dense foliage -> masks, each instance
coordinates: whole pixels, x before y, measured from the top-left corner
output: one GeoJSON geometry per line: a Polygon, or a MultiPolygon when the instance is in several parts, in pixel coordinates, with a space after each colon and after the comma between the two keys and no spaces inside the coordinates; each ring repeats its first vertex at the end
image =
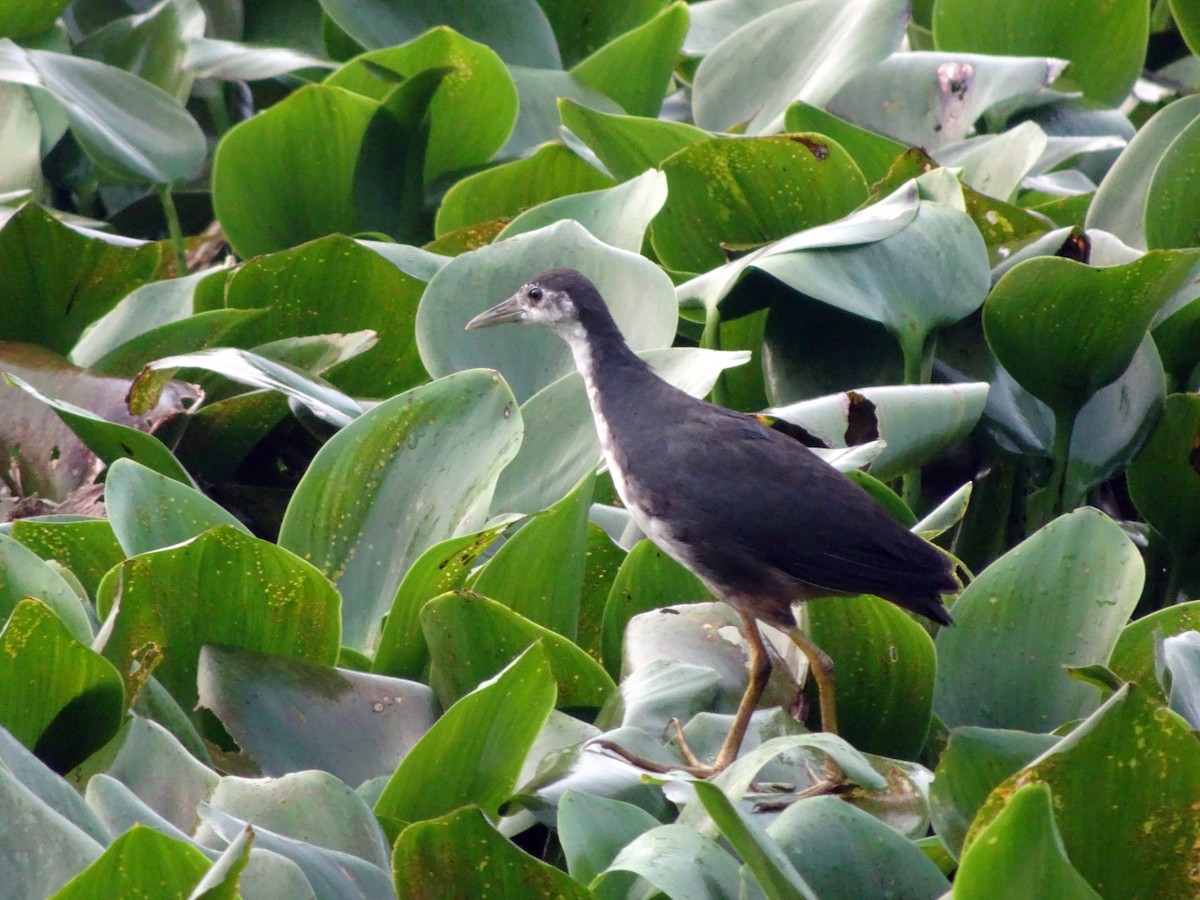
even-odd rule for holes
{"type": "Polygon", "coordinates": [[[1200,876],[1200,572],[1200,58],[1200,15],[1184,0],[630,0],[355,0],[0,0],[0,446],[4,451],[0,572],[0,890],[5,897],[912,897],[1190,898],[1200,876]],[[972,573],[944,630],[871,596],[810,601],[802,624],[837,663],[841,735],[820,734],[801,658],[772,632],[779,658],[740,760],[712,781],[645,773],[602,749],[600,738],[663,762],[680,761],[672,719],[702,756],[716,752],[747,680],[736,615],[632,528],[604,471],[582,384],[563,345],[532,328],[464,332],[463,324],[546,267],[577,267],[599,285],[629,341],[667,380],[813,443],[912,529],[952,551],[972,573]],[[794,800],[830,758],[850,777],[847,793],[794,800]]]}

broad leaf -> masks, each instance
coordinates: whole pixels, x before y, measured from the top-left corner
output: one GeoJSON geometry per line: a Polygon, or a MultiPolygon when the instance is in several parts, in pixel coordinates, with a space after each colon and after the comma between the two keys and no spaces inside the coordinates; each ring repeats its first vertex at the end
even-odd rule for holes
{"type": "Polygon", "coordinates": [[[186,710],[194,707],[197,698],[196,677],[199,654],[204,643],[216,643],[332,664],[340,644],[339,599],[336,591],[315,567],[284,549],[227,526],[217,526],[187,543],[131,558],[112,571],[101,584],[98,606],[103,616],[114,612],[103,651],[129,681],[138,677],[131,670],[148,643],[154,645],[164,654],[155,674],[186,710]]]}
{"type": "Polygon", "coordinates": [[[1094,710],[1100,700],[1094,688],[1071,679],[1062,667],[1105,662],[1140,596],[1145,571],[1136,549],[1118,526],[1097,510],[1086,508],[1056,520],[979,573],[952,607],[956,625],[942,630],[936,640],[939,661],[934,708],[940,719],[951,727],[968,724],[1046,732],[1094,710]],[[1005,636],[998,644],[993,635],[1005,636]]]}
{"type": "Polygon", "coordinates": [[[540,647],[534,645],[498,674],[455,703],[411,750],[386,785],[374,808],[391,835],[397,834],[404,825],[438,816],[467,804],[476,804],[493,817],[514,788],[525,756],[554,705],[555,689],[548,660],[540,647]]]}
{"type": "Polygon", "coordinates": [[[380,404],[337,433],[314,458],[291,499],[280,530],[280,545],[311,561],[336,584],[343,597],[344,642],[361,650],[377,642],[382,615],[387,611],[407,570],[428,547],[451,536],[477,530],[483,523],[498,474],[515,453],[521,437],[521,422],[511,391],[494,372],[471,370],[427,384],[380,404]]]}

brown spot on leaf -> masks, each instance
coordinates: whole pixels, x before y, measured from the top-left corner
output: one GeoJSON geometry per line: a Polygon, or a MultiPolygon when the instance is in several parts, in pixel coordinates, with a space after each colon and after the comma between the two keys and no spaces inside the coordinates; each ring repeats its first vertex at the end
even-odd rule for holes
{"type": "Polygon", "coordinates": [[[1090,261],[1091,245],[1090,238],[1080,230],[1072,230],[1071,234],[1067,237],[1055,253],[1055,256],[1086,264],[1090,261]]]}
{"type": "Polygon", "coordinates": [[[870,442],[879,439],[878,419],[875,405],[864,396],[854,391],[847,391],[847,396],[849,403],[847,414],[847,426],[845,434],[845,440],[848,447],[870,442]]]}
{"type": "Polygon", "coordinates": [[[829,151],[828,145],[815,141],[810,138],[800,135],[794,135],[789,138],[795,142],[803,144],[812,154],[816,160],[823,161],[828,157],[829,151]]]}

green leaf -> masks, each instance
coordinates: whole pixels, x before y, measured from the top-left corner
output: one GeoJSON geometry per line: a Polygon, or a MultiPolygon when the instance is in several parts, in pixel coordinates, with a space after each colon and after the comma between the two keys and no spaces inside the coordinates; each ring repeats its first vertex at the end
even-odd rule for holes
{"type": "Polygon", "coordinates": [[[1195,5],[1179,0],[1169,0],[1169,7],[1171,16],[1188,47],[1195,54],[1199,53],[1196,48],[1200,48],[1200,10],[1195,5]]]}
{"type": "Polygon", "coordinates": [[[970,724],[1044,732],[1091,712],[1100,702],[1095,688],[1070,679],[1062,667],[1105,662],[1137,602],[1145,575],[1141,559],[1131,541],[1111,519],[1089,507],[1053,521],[979,574],[954,604],[955,627],[943,629],[936,639],[939,660],[934,707],[939,718],[949,726],[970,724]]]}
{"type": "Polygon", "coordinates": [[[573,219],[606,244],[635,253],[641,250],[649,224],[662,207],[667,197],[667,183],[662,173],[651,170],[613,188],[570,195],[549,200],[523,212],[505,226],[496,240],[500,241],[566,219],[573,219]]]}
{"type": "Polygon", "coordinates": [[[559,870],[525,853],[498,832],[478,807],[472,806],[410,825],[400,835],[393,852],[393,871],[396,890],[402,895],[438,897],[444,900],[472,900],[484,896],[509,897],[536,896],[581,900],[593,896],[585,887],[559,870]]]}
{"type": "Polygon", "coordinates": [[[346,784],[325,771],[302,771],[271,779],[223,776],[208,801],[209,805],[275,833],[322,848],[357,857],[381,869],[388,866],[388,847],[383,834],[368,805],[346,784]]]}
{"type": "Polygon", "coordinates": [[[117,896],[158,895],[187,896],[212,864],[198,848],[144,825],[138,825],[117,838],[99,858],[52,896],[56,900],[85,900],[103,895],[117,896]]]}
{"type": "Polygon", "coordinates": [[[628,623],[636,615],[651,610],[684,603],[707,601],[711,596],[707,588],[688,570],[648,540],[641,540],[630,549],[614,579],[604,611],[602,634],[603,657],[607,671],[616,678],[622,670],[623,641],[628,623]]]}
{"type": "Polygon", "coordinates": [[[471,590],[500,603],[529,620],[574,641],[578,631],[580,600],[588,541],[587,526],[595,479],[590,472],[561,500],[531,518],[509,537],[471,583],[471,590]]]}
{"type": "Polygon", "coordinates": [[[200,650],[197,678],[200,705],[215,713],[224,727],[264,775],[277,776],[308,769],[324,770],[353,786],[393,772],[404,756],[435,722],[438,711],[431,690],[423,684],[322,665],[300,660],[210,644],[200,650]],[[299,720],[294,713],[301,708],[305,712],[299,720]]]}
{"type": "Polygon", "coordinates": [[[114,307],[123,296],[154,278],[163,256],[159,244],[118,244],[96,237],[86,236],[60,222],[36,204],[25,204],[0,227],[0,270],[6,272],[2,296],[7,313],[0,328],[2,340],[34,343],[66,355],[86,328],[114,307]]]}
{"type": "Polygon", "coordinates": [[[543,146],[527,158],[513,161],[470,175],[456,183],[445,195],[436,217],[435,232],[439,237],[457,229],[496,219],[514,216],[526,209],[555,198],[613,187],[613,181],[562,144],[550,143],[543,146]]]}
{"type": "MultiPolygon", "coordinates": [[[[1161,161],[1174,142],[1200,115],[1200,97],[1191,96],[1182,98],[1163,107],[1141,127],[1105,175],[1087,212],[1086,227],[1111,232],[1131,247],[1146,248],[1147,203],[1150,186],[1161,161]]],[[[1160,213],[1155,209],[1151,217],[1157,217],[1160,213]]]]}
{"type": "MultiPolygon", "coordinates": [[[[460,256],[445,265],[430,281],[417,312],[417,344],[426,367],[435,378],[482,364],[500,370],[520,402],[575,368],[567,345],[544,329],[515,327],[465,331],[464,326],[473,316],[507,297],[533,276],[568,261],[597,285],[631,348],[639,350],[672,345],[679,313],[669,276],[644,257],[606,246],[577,223],[565,221],[460,256]]],[[[584,472],[572,472],[567,486],[573,486],[584,472]]]]}
{"type": "Polygon", "coordinates": [[[758,245],[845,216],[866,199],[866,181],[848,153],[839,145],[817,135],[792,135],[749,139],[714,139],[681,149],[662,163],[670,187],[667,201],[652,227],[652,244],[665,266],[679,272],[704,272],[725,262],[722,246],[758,245]]]}
{"type": "Polygon", "coordinates": [[[0,39],[0,79],[44,90],[63,107],[73,133],[84,151],[99,165],[121,178],[161,185],[176,185],[192,177],[204,159],[207,150],[203,133],[191,116],[171,95],[135,75],[92,60],[49,51],[24,49],[6,39],[0,39]]]}
{"type": "Polygon", "coordinates": [[[1051,791],[1045,784],[1030,784],[1014,793],[1000,813],[984,828],[963,858],[955,877],[955,896],[969,897],[1030,895],[1077,900],[1100,900],[1100,896],[1070,863],[1055,821],[1051,791]]]}
{"type": "Polygon", "coordinates": [[[897,157],[906,151],[906,145],[853,124],[829,113],[817,106],[799,100],[788,107],[784,118],[784,130],[789,133],[814,132],[828,136],[846,149],[859,167],[869,184],[875,184],[887,175],[897,157]]]}
{"type": "Polygon", "coordinates": [[[229,240],[239,255],[246,258],[283,249],[335,232],[351,234],[371,226],[361,221],[355,202],[355,176],[370,127],[382,108],[381,103],[340,88],[308,85],[256,116],[233,127],[219,143],[213,162],[212,188],[214,209],[229,240]],[[312,134],[324,135],[321,141],[307,139],[312,134]]]}
{"type": "Polygon", "coordinates": [[[15,375],[5,374],[9,383],[52,408],[62,421],[106,464],[122,458],[130,458],[161,474],[188,485],[193,484],[192,479],[168,448],[156,437],[131,427],[106,420],[88,410],[69,402],[45,396],[32,385],[15,375]]]}
{"type": "Polygon", "coordinates": [[[555,704],[555,689],[549,662],[538,645],[528,649],[496,676],[456,702],[409,752],[386,785],[374,808],[391,836],[407,824],[437,817],[466,804],[478,804],[486,814],[494,817],[515,786],[524,759],[555,704]]]}
{"type": "Polygon", "coordinates": [[[558,803],[556,827],[569,872],[574,879],[585,884],[589,883],[613,861],[622,848],[635,838],[660,824],[652,815],[633,804],[606,797],[596,796],[572,788],[565,791],[558,803]]]}
{"type": "Polygon", "coordinates": [[[430,547],[410,566],[397,590],[383,627],[371,668],[372,672],[403,678],[421,678],[429,661],[429,656],[419,618],[422,607],[433,598],[461,587],[476,561],[517,517],[502,517],[481,531],[449,538],[430,547]]]}
{"type": "Polygon", "coordinates": [[[671,824],[657,827],[637,837],[623,848],[605,871],[591,883],[598,894],[606,895],[611,888],[615,873],[633,872],[669,897],[701,897],[725,900],[735,900],[739,895],[739,864],[728,851],[714,841],[683,825],[671,824]]]}
{"type": "Polygon", "coordinates": [[[0,633],[0,723],[56,771],[67,772],[115,735],[123,712],[125,695],[120,676],[109,662],[73,636],[49,606],[32,598],[19,601],[0,633]]]}
{"type": "Polygon", "coordinates": [[[603,663],[603,617],[608,597],[617,573],[627,554],[598,524],[590,520],[587,526],[588,535],[587,554],[581,599],[578,634],[575,642],[593,658],[603,663]]]}
{"type": "Polygon", "coordinates": [[[1070,455],[1066,478],[1068,496],[1084,497],[1089,490],[1124,471],[1146,443],[1158,421],[1164,405],[1166,376],[1152,336],[1146,335],[1125,372],[1113,382],[1093,395],[1080,411],[1072,431],[1070,455]]]}
{"type": "MultiPolygon", "coordinates": [[[[297,416],[306,411],[322,423],[337,428],[343,427],[363,412],[363,405],[334,388],[323,379],[284,362],[278,362],[255,353],[229,348],[217,348],[193,353],[165,357],[147,365],[145,374],[135,380],[131,393],[131,403],[141,399],[143,390],[151,396],[161,376],[149,377],[151,373],[189,368],[207,370],[218,374],[235,383],[255,389],[276,391],[298,404],[297,416]]],[[[336,354],[342,350],[350,358],[374,346],[374,335],[368,331],[349,335],[332,336],[331,351],[336,354]]],[[[309,341],[302,337],[284,340],[298,350],[309,341]]],[[[336,356],[329,362],[334,365],[339,361],[336,356]]]]}
{"type": "Polygon", "coordinates": [[[1165,538],[1178,565],[1191,556],[1200,545],[1200,473],[1197,469],[1195,451],[1200,435],[1200,396],[1193,394],[1173,394],[1167,397],[1162,416],[1149,440],[1128,470],[1129,491],[1138,511],[1165,538]]]}
{"type": "Polygon", "coordinates": [[[0,534],[0,617],[7,619],[24,598],[36,598],[55,613],[75,640],[88,644],[92,641],[92,628],[79,597],[63,577],[33,552],[6,534],[0,534]]]}
{"type": "Polygon", "coordinates": [[[106,508],[113,531],[126,556],[133,556],[186,541],[215,526],[228,525],[249,534],[249,530],[231,514],[197,490],[170,479],[130,459],[120,459],[111,464],[106,481],[106,508]]]}
{"type": "Polygon", "coordinates": [[[656,117],[672,80],[672,71],[689,24],[688,6],[676,1],[648,22],[621,35],[598,49],[571,69],[571,74],[584,84],[612,98],[630,115],[656,117]]]}
{"type": "Polygon", "coordinates": [[[60,887],[83,868],[102,854],[103,846],[64,817],[23,784],[6,768],[0,766],[0,804],[5,810],[5,827],[0,835],[0,861],[4,862],[6,890],[19,891],[26,896],[45,897],[60,887]]]}
{"type": "Polygon", "coordinates": [[[564,66],[570,67],[608,42],[650,20],[669,4],[670,0],[631,0],[625,3],[615,4],[591,1],[582,3],[577,0],[539,0],[539,4],[549,19],[562,54],[564,66]]]}
{"type": "Polygon", "coordinates": [[[445,26],[434,28],[402,46],[376,50],[356,57],[326,79],[324,85],[343,88],[382,102],[393,85],[378,74],[380,67],[400,78],[410,78],[427,69],[452,67],[454,73],[441,82],[429,105],[429,133],[426,149],[423,178],[426,186],[440,176],[481,165],[489,161],[511,134],[517,115],[517,91],[507,70],[493,49],[466,38],[445,26]]]}
{"type": "MultiPolygon", "coordinates": [[[[214,277],[224,280],[224,273],[215,273],[211,270],[204,270],[180,277],[150,282],[127,292],[117,304],[92,323],[70,350],[71,361],[77,365],[95,369],[98,361],[106,356],[116,356],[117,349],[163,327],[188,321],[193,316],[193,298],[197,287],[205,278],[214,277]]],[[[133,375],[141,368],[139,363],[133,370],[119,374],[133,375]]],[[[140,363],[155,357],[147,356],[140,363]]]]}
{"type": "Polygon", "coordinates": [[[977,816],[967,842],[966,855],[971,853],[983,830],[995,819],[1024,785],[1046,783],[1053,796],[1055,817],[1068,858],[1096,892],[1105,897],[1156,897],[1187,896],[1192,890],[1191,872],[1197,860],[1195,805],[1200,802],[1200,745],[1185,722],[1150,699],[1137,685],[1127,684],[1055,746],[996,789],[977,816]],[[1096,803],[1096,797],[1121,797],[1121,803],[1096,803]]]}
{"type": "Polygon", "coordinates": [[[948,882],[934,864],[912,843],[877,819],[836,797],[824,796],[800,800],[788,807],[765,831],[776,841],[816,896],[877,897],[894,896],[939,897],[948,889],[948,882]]]}
{"type": "Polygon", "coordinates": [[[345,391],[361,396],[387,396],[425,381],[427,377],[413,346],[413,322],[423,285],[371,251],[346,237],[334,235],[293,249],[252,260],[235,271],[211,296],[198,291],[197,310],[221,308],[260,309],[267,312],[237,328],[227,340],[233,346],[250,347],[303,335],[348,334],[368,329],[379,337],[372,351],[342,363],[329,373],[329,379],[345,391]],[[345,297],[356,297],[356,303],[345,303],[345,297]]]}
{"type": "Polygon", "coordinates": [[[932,718],[934,683],[937,665],[933,642],[923,627],[901,609],[877,597],[865,596],[850,598],[827,598],[804,605],[805,633],[835,661],[837,685],[837,709],[839,733],[861,751],[914,760],[924,747],[932,718]]]}
{"type": "MultiPolygon", "coordinates": [[[[3,801],[7,810],[15,810],[11,803],[14,793],[23,793],[29,799],[35,801],[42,810],[50,812],[56,824],[40,836],[49,837],[52,831],[70,831],[87,842],[99,842],[93,857],[99,854],[99,847],[108,844],[112,837],[109,829],[86,803],[78,791],[61,776],[49,768],[6,730],[0,727],[0,772],[10,780],[0,785],[0,791],[7,794],[3,801]]],[[[12,859],[13,845],[20,841],[10,841],[16,824],[10,819],[0,846],[0,853],[7,861],[12,859]]],[[[30,862],[47,862],[39,858],[40,852],[31,855],[30,862]]],[[[60,885],[69,875],[59,880],[60,885]]]]}
{"type": "Polygon", "coordinates": [[[1166,148],[1153,174],[1146,196],[1145,236],[1147,245],[1152,248],[1195,247],[1200,245],[1200,231],[1195,224],[1200,211],[1195,199],[1200,183],[1197,179],[1197,164],[1200,160],[1200,122],[1192,120],[1166,148]]]}
{"type": "Polygon", "coordinates": [[[977,229],[965,213],[947,204],[921,200],[914,219],[879,239],[854,246],[815,247],[786,252],[787,244],[771,249],[753,264],[798,291],[853,314],[883,324],[901,344],[906,359],[919,359],[927,336],[938,328],[957,322],[978,308],[987,296],[989,277],[986,247],[977,229]]]}
{"type": "Polygon", "coordinates": [[[863,71],[841,89],[824,107],[830,112],[855,124],[913,147],[922,147],[931,152],[967,138],[984,112],[1007,101],[1042,91],[1062,72],[1066,62],[1044,57],[1011,57],[956,53],[923,52],[919,53],[897,53],[863,71]]]}
{"type": "Polygon", "coordinates": [[[929,804],[933,827],[939,839],[956,859],[961,854],[963,843],[973,819],[993,789],[1056,743],[1059,739],[1053,736],[1012,730],[963,726],[953,730],[938,762],[934,780],[929,792],[929,804]]]}
{"type": "Polygon", "coordinates": [[[240,325],[260,316],[263,312],[256,310],[216,310],[195,315],[142,332],[96,360],[94,366],[95,371],[135,377],[148,362],[173,355],[201,352],[224,343],[226,336],[240,325]]]}
{"type": "Polygon", "coordinates": [[[724,836],[752,873],[759,886],[768,898],[783,900],[794,897],[817,898],[816,894],[800,875],[779,846],[754,821],[741,811],[714,784],[697,781],[693,786],[697,796],[724,836]]]}
{"type": "Polygon", "coordinates": [[[192,88],[193,75],[184,69],[184,58],[188,42],[203,35],[206,23],[204,11],[198,3],[158,3],[142,13],[114,19],[90,33],[73,48],[74,55],[101,62],[136,76],[161,89],[181,103],[186,103],[192,88]]]}
{"type": "Polygon", "coordinates": [[[199,653],[205,643],[216,643],[330,664],[336,660],[340,637],[338,593],[315,567],[282,548],[250,536],[230,526],[219,526],[184,544],[130,558],[107,575],[101,585],[98,606],[103,616],[115,610],[104,653],[129,680],[132,664],[147,644],[153,644],[164,654],[155,674],[185,709],[193,709],[197,699],[196,676],[199,653]]]}
{"type": "MultiPolygon", "coordinates": [[[[317,896],[340,897],[387,897],[388,879],[384,870],[353,855],[323,847],[267,829],[256,824],[252,828],[256,848],[268,851],[291,860],[301,871],[311,891],[317,896]]],[[[251,827],[249,822],[208,804],[201,804],[200,815],[203,833],[215,836],[207,839],[231,845],[251,827]]],[[[284,892],[295,882],[289,872],[284,892]]]]}
{"type": "Polygon", "coordinates": [[[1180,715],[1194,728],[1200,728],[1200,631],[1192,630],[1185,633],[1164,638],[1162,642],[1162,657],[1165,670],[1164,679],[1170,686],[1169,707],[1180,715]]]}
{"type": "Polygon", "coordinates": [[[614,176],[622,180],[633,178],[649,169],[658,167],[666,158],[690,145],[711,139],[711,135],[699,128],[675,121],[619,115],[597,110],[568,99],[560,99],[557,104],[562,123],[593,151],[614,176]]]}
{"type": "Polygon", "coordinates": [[[1200,629],[1200,600],[1175,604],[1131,622],[1121,632],[1106,665],[1123,680],[1137,683],[1149,696],[1165,705],[1168,700],[1156,677],[1158,646],[1163,637],[1200,629]]]}
{"type": "Polygon", "coordinates": [[[495,372],[475,369],[435,381],[383,402],[340,431],[318,451],[292,496],[280,530],[280,545],[311,561],[337,585],[344,599],[343,622],[345,644],[362,650],[378,640],[381,616],[388,610],[408,568],[431,546],[456,534],[478,530],[483,523],[498,473],[515,453],[521,437],[521,421],[511,392],[495,372]]]}
{"type": "Polygon", "coordinates": [[[285,47],[258,47],[235,41],[198,37],[187,41],[184,67],[198,78],[209,78],[238,82],[273,78],[303,69],[333,69],[336,65],[322,58],[285,47]]]}
{"type": "Polygon", "coordinates": [[[1129,365],[1159,307],[1185,276],[1192,263],[1189,254],[1153,251],[1128,264],[1095,268],[1066,259],[1047,257],[1026,260],[1006,272],[993,289],[984,307],[983,321],[988,343],[999,361],[1025,389],[1051,407],[1059,415],[1074,415],[1093,394],[1119,377],[1129,365]]]}
{"type": "Polygon", "coordinates": [[[506,63],[543,68],[560,68],[560,57],[549,22],[535,0],[514,0],[501,6],[480,5],[469,0],[448,0],[432,8],[417,0],[352,2],[348,0],[322,0],[321,6],[331,19],[361,45],[370,49],[404,44],[436,26],[446,25],[470,39],[491,47],[506,63]]]}
{"type": "Polygon", "coordinates": [[[519,110],[517,123],[508,142],[499,154],[502,159],[527,157],[541,145],[562,140],[559,110],[560,101],[570,101],[611,114],[619,114],[623,111],[619,105],[604,94],[585,85],[568,72],[556,69],[534,68],[510,66],[509,72],[517,87],[519,98],[519,110]]]}
{"type": "Polygon", "coordinates": [[[984,409],[989,387],[986,383],[962,383],[949,385],[894,385],[862,388],[767,410],[768,414],[800,426],[832,448],[847,446],[848,437],[869,423],[875,427],[865,429],[887,443],[871,467],[871,475],[886,481],[934,460],[973,429],[984,409]]]}
{"type": "Polygon", "coordinates": [[[694,113],[697,124],[711,130],[727,130],[744,123],[748,134],[760,134],[780,130],[787,106],[797,99],[821,106],[858,73],[884,59],[899,48],[908,16],[908,4],[899,0],[876,0],[848,5],[837,0],[818,0],[801,5],[789,4],[765,13],[724,39],[705,56],[696,73],[694,85],[694,113]]]}
{"type": "Polygon", "coordinates": [[[90,598],[94,598],[103,575],[126,557],[108,519],[64,521],[30,518],[17,520],[12,523],[11,536],[45,560],[54,561],[69,570],[81,583],[90,598]]]}
{"type": "MultiPolygon", "coordinates": [[[[220,779],[217,773],[199,760],[163,725],[135,714],[127,717],[115,737],[70,773],[71,783],[82,784],[101,774],[119,781],[165,821],[185,832],[191,832],[195,826],[197,805],[207,800],[220,779]]],[[[114,831],[120,830],[121,825],[105,815],[105,820],[114,831]]],[[[97,812],[103,815],[105,810],[97,808],[97,812]]]]}
{"type": "Polygon", "coordinates": [[[430,682],[444,706],[455,702],[485,680],[494,676],[531,645],[539,642],[557,686],[557,705],[566,708],[582,707],[600,708],[617,687],[599,664],[568,639],[525,618],[497,602],[474,594],[455,592],[431,600],[422,608],[420,620],[431,655],[430,682]]]}
{"type": "Polygon", "coordinates": [[[1068,0],[1048,7],[1034,0],[993,0],[981,3],[958,0],[936,0],[931,24],[938,51],[968,51],[999,56],[1051,56],[1072,61],[1063,77],[1063,89],[1079,88],[1096,106],[1113,107],[1124,101],[1141,72],[1147,49],[1150,1],[1134,0],[1114,5],[1100,0],[1068,0]]]}
{"type": "Polygon", "coordinates": [[[9,0],[0,6],[0,36],[18,39],[35,37],[53,26],[59,15],[71,0],[52,0],[32,4],[17,0],[9,0]]]}

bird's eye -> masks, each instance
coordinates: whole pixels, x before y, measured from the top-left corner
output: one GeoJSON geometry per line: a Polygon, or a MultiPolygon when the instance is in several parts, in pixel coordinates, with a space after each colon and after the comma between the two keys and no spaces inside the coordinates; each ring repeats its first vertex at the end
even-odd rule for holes
{"type": "Polygon", "coordinates": [[[543,290],[537,287],[532,287],[527,293],[528,298],[534,303],[539,303],[543,297],[543,290]]]}

